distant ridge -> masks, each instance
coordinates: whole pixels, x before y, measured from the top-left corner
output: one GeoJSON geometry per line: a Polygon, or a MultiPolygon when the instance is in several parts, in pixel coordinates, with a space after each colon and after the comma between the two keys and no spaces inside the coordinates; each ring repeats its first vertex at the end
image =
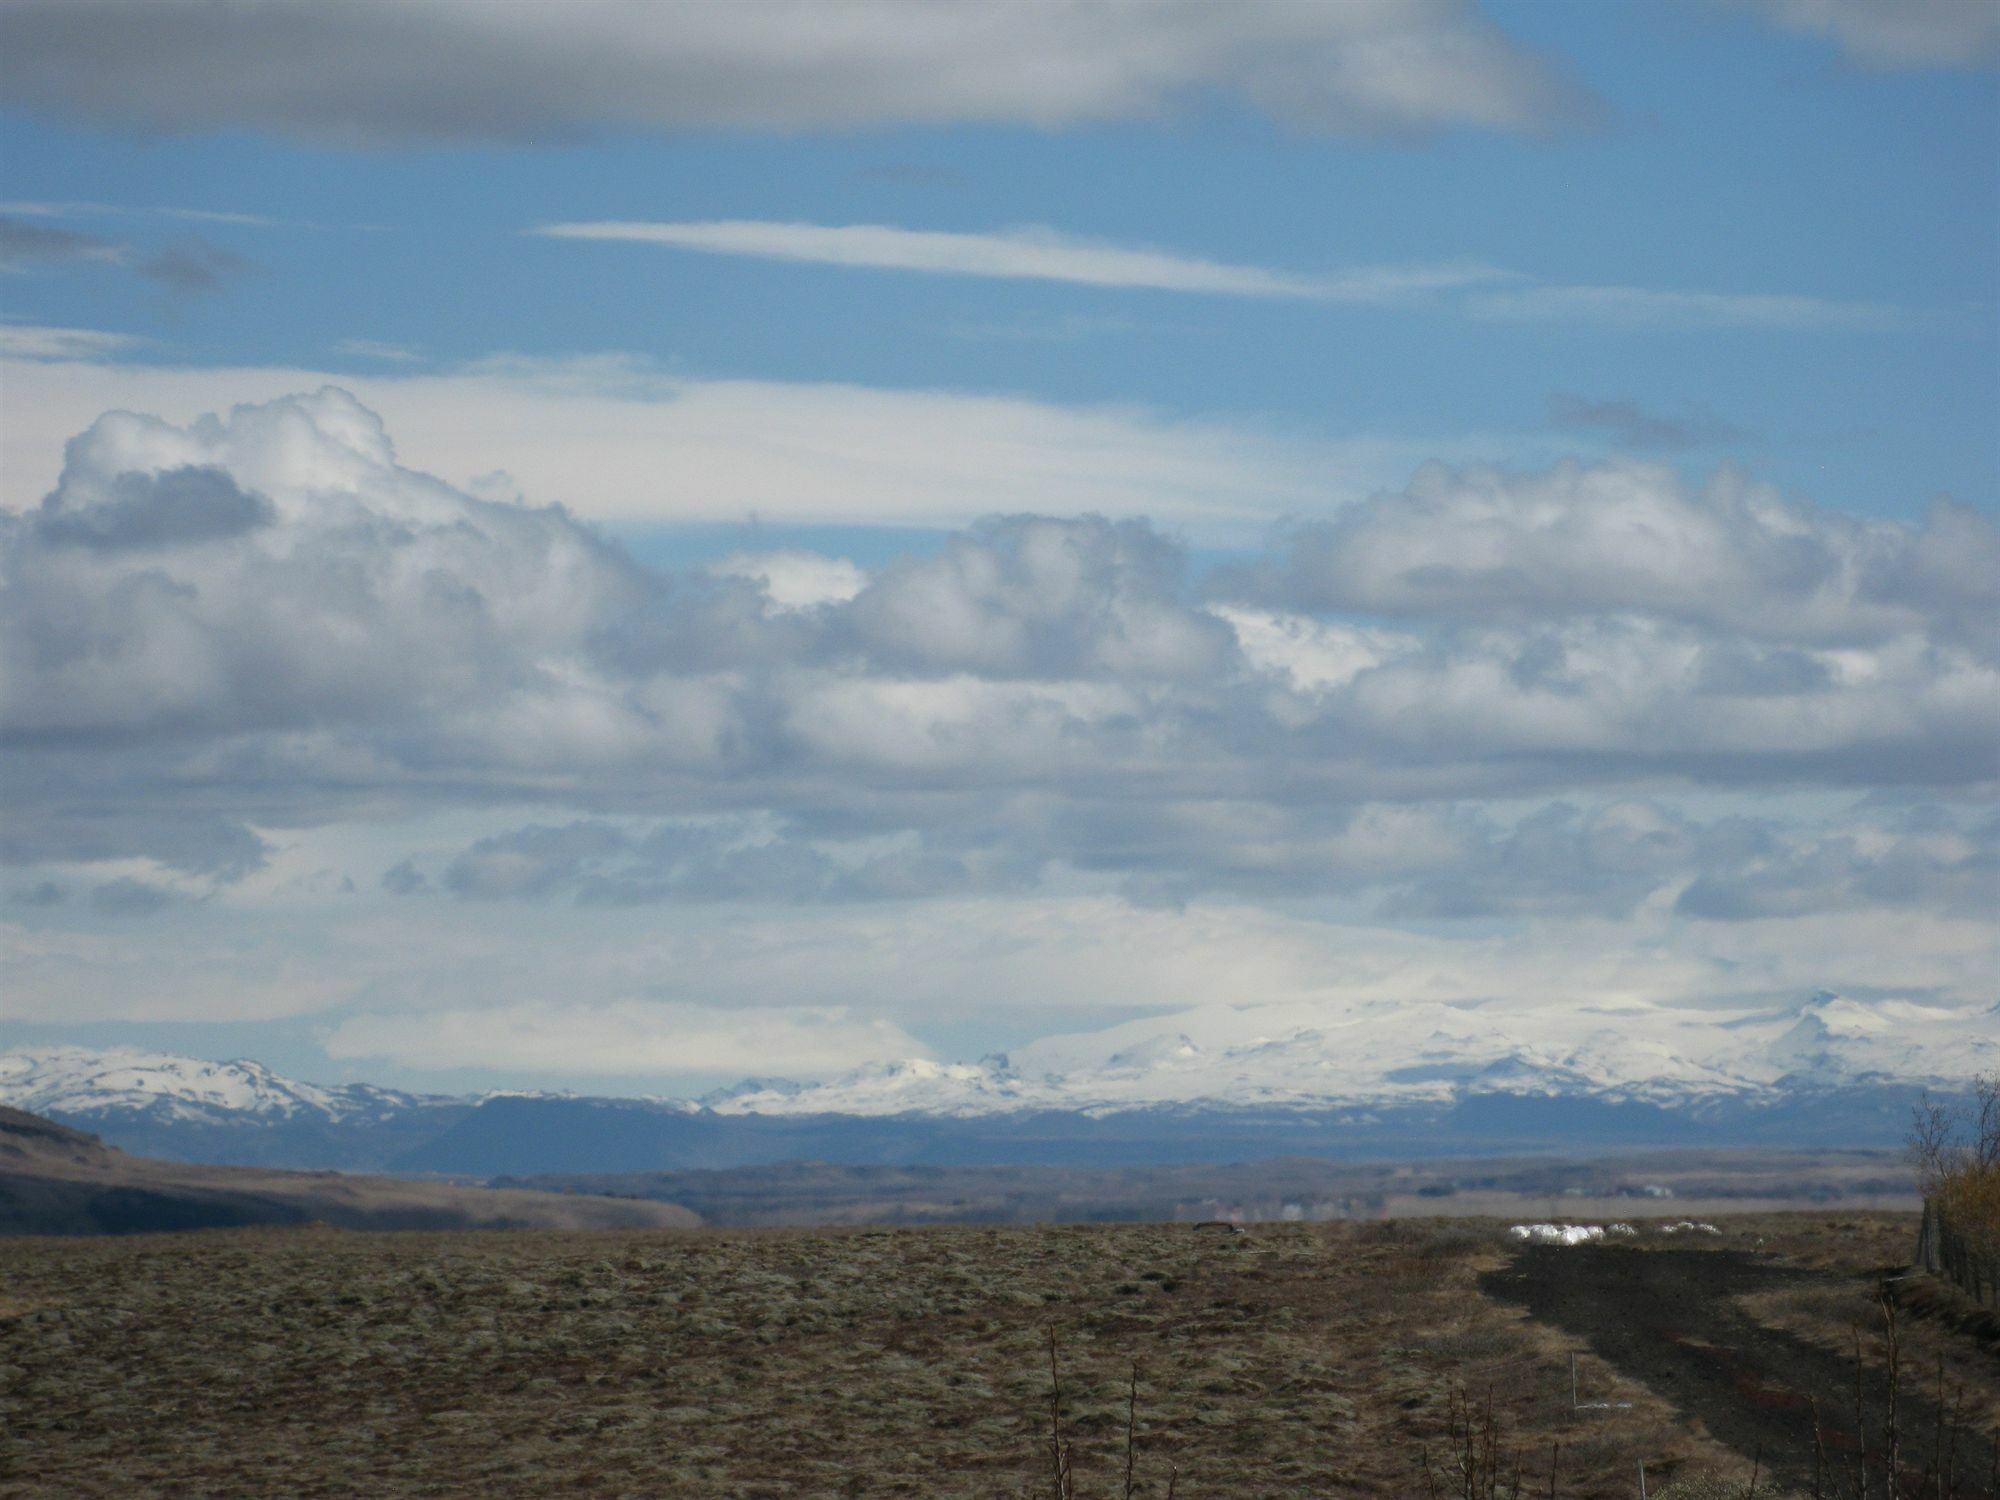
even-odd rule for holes
{"type": "Polygon", "coordinates": [[[463,1187],[434,1182],[170,1163],[130,1155],[104,1143],[96,1136],[20,1110],[0,1106],[0,1234],[123,1234],[318,1222],[349,1229],[690,1227],[698,1217],[672,1204],[646,1203],[595,1196],[463,1187]]]}

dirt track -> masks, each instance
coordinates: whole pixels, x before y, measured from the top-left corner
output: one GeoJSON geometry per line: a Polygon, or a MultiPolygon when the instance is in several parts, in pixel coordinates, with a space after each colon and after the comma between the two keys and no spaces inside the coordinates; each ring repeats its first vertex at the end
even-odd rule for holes
{"type": "MultiPolygon", "coordinates": [[[[1734,1301],[1738,1296],[1835,1278],[1832,1274],[1787,1266],[1767,1256],[1724,1250],[1530,1247],[1522,1250],[1508,1267],[1482,1278],[1482,1289],[1587,1342],[1596,1354],[1676,1405],[1749,1461],[1760,1456],[1764,1473],[1784,1486],[1809,1493],[1814,1468],[1811,1398],[1817,1397],[1826,1461],[1848,1492],[1857,1454],[1854,1362],[1755,1323],[1734,1301]]],[[[1932,1449],[1938,1415],[1909,1370],[1898,1402],[1906,1468],[1915,1469],[1932,1449]]],[[[1865,1379],[1870,1486],[1882,1483],[1886,1378],[1871,1352],[1865,1379]]],[[[1957,1433],[1961,1497],[1986,1497],[1987,1439],[1967,1428],[1957,1433]]]]}

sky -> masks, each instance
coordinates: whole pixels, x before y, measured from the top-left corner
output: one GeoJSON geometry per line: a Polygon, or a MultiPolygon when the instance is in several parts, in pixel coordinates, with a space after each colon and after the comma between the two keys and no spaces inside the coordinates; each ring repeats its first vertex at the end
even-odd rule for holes
{"type": "Polygon", "coordinates": [[[515,4],[513,0],[0,0],[0,1046],[139,1045],[415,1087],[686,1093],[755,1073],[813,1078],[896,1057],[965,1058],[1205,1006],[1290,1017],[1407,999],[1495,1007],[1629,1000],[1715,1016],[1827,992],[1961,1009],[1994,1004],[2000,883],[2000,12],[1981,0],[1233,0],[515,4]]]}

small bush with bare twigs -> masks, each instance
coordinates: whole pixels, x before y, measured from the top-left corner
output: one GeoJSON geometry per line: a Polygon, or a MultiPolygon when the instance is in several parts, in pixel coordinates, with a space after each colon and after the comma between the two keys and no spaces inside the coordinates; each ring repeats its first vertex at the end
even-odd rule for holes
{"type": "MultiPolygon", "coordinates": [[[[1050,1383],[1048,1403],[1049,1427],[1045,1445],[1045,1459],[1052,1487],[1046,1493],[1030,1488],[1027,1500],[1077,1500],[1074,1444],[1066,1431],[1063,1406],[1064,1393],[1055,1327],[1052,1323],[1047,1330],[1050,1383]]],[[[1138,1363],[1133,1361],[1128,1378],[1121,1489],[1122,1500],[1134,1500],[1136,1493],[1138,1363]]],[[[1165,1494],[1168,1500],[1174,1500],[1179,1476],[1178,1465],[1170,1465],[1165,1494]]]]}
{"type": "Polygon", "coordinates": [[[1945,1271],[1982,1301],[1994,1300],[1996,1271],[2000,1269],[2000,1074],[1976,1077],[1970,1103],[1955,1106],[1924,1097],[1915,1109],[1907,1148],[1926,1202],[1926,1221],[1920,1253],[1928,1269],[1945,1271]]]}

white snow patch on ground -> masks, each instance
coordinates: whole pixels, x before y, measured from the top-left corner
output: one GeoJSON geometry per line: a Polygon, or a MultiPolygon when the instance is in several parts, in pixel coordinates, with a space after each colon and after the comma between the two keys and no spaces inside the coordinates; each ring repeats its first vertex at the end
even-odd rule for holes
{"type": "Polygon", "coordinates": [[[1602,1226],[1586,1225],[1559,1225],[1548,1223],[1513,1225],[1508,1232],[1511,1238],[1528,1244],[1573,1246],[1601,1241],[1607,1233],[1602,1226]]]}

